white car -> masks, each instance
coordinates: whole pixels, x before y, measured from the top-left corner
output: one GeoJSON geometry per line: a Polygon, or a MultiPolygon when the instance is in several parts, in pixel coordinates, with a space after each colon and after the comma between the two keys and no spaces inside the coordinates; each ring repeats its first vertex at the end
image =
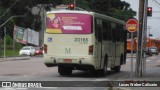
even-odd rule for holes
{"type": "Polygon", "coordinates": [[[32,46],[25,46],[21,49],[20,49],[19,53],[20,57],[22,55],[29,55],[27,56],[31,55],[29,56],[35,55],[35,48],[32,46]]]}

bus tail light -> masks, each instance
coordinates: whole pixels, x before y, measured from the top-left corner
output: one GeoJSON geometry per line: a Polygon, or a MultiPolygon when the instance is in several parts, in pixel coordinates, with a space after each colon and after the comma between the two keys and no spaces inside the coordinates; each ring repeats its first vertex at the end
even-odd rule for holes
{"type": "Polygon", "coordinates": [[[44,53],[48,54],[47,53],[47,46],[48,45],[44,44],[44,53]]]}
{"type": "Polygon", "coordinates": [[[93,45],[92,45],[90,46],[89,47],[89,55],[93,55],[93,45]]]}

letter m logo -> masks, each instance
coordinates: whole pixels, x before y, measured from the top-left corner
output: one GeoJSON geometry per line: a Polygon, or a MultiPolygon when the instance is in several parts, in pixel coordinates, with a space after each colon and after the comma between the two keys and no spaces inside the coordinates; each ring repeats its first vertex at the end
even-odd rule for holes
{"type": "Polygon", "coordinates": [[[65,48],[65,54],[71,54],[71,48],[65,48]]]}

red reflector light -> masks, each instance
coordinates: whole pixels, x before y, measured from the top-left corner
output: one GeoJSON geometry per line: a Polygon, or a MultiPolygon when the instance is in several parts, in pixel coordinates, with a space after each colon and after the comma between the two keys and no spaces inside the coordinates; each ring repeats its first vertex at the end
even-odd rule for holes
{"type": "Polygon", "coordinates": [[[93,45],[92,45],[90,46],[89,47],[89,55],[93,55],[93,45]]]}
{"type": "Polygon", "coordinates": [[[67,63],[71,63],[72,61],[72,59],[64,59],[63,62],[67,63]]]}
{"type": "Polygon", "coordinates": [[[48,45],[44,44],[44,53],[47,53],[47,46],[48,45]]]}

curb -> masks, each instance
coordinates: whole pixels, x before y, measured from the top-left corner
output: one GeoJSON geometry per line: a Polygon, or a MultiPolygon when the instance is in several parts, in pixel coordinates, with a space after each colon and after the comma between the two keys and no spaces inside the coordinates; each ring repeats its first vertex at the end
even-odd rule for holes
{"type": "Polygon", "coordinates": [[[130,90],[132,89],[121,87],[113,87],[113,89],[111,90],[130,90]]]}
{"type": "MultiPolygon", "coordinates": [[[[129,53],[127,53],[126,56],[127,58],[131,58],[131,54],[129,53]]],[[[133,58],[136,58],[136,54],[133,54],[133,58]]]]}
{"type": "Polygon", "coordinates": [[[9,61],[24,60],[30,60],[30,57],[28,56],[24,57],[8,57],[4,59],[5,58],[0,58],[0,62],[9,61]]]}

